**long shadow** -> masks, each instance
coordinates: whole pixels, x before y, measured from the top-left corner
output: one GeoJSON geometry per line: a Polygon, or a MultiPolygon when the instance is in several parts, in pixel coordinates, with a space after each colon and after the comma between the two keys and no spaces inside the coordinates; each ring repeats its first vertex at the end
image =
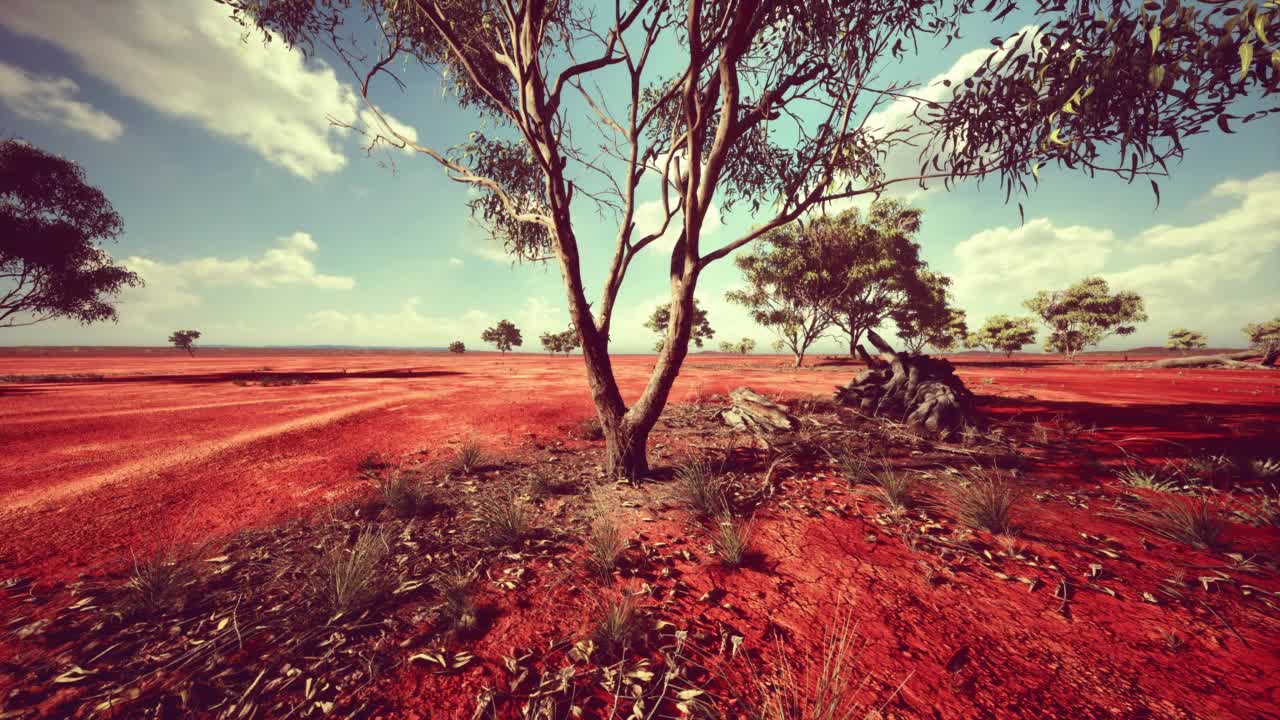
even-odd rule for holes
{"type": "MultiPolygon", "coordinates": [[[[337,371],[307,371],[303,372],[261,371],[256,370],[198,374],[148,374],[107,376],[91,378],[44,379],[37,377],[22,383],[33,385],[56,384],[106,384],[156,382],[166,382],[180,384],[207,384],[227,382],[274,385],[301,384],[339,380],[362,379],[413,379],[464,375],[468,373],[457,371],[429,370],[416,370],[412,368],[403,368],[353,372],[337,371]]],[[[0,384],[0,394],[9,389],[15,393],[24,392],[21,388],[9,388],[0,384]]]]}

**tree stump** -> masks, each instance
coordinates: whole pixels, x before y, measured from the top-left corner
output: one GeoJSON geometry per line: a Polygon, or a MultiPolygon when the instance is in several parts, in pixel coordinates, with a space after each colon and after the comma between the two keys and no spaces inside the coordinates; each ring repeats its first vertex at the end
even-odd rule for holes
{"type": "Polygon", "coordinates": [[[869,355],[859,345],[857,353],[870,367],[860,373],[846,386],[835,388],[834,401],[857,409],[868,415],[890,417],[908,424],[917,432],[945,439],[959,432],[967,425],[976,424],[972,394],[955,374],[953,365],[946,360],[916,353],[897,353],[873,331],[868,331],[868,339],[881,354],[879,358],[869,355]]]}

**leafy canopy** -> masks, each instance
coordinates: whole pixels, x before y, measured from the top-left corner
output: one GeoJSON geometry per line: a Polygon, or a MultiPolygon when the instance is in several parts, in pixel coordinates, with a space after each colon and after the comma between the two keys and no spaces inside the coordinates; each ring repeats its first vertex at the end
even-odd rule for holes
{"type": "Polygon", "coordinates": [[[571,327],[566,330],[558,333],[543,333],[540,337],[540,341],[544,349],[551,353],[571,353],[578,348],[580,344],[577,331],[571,327]]]}
{"type": "Polygon", "coordinates": [[[1134,323],[1148,320],[1143,300],[1137,293],[1126,291],[1111,293],[1108,283],[1100,277],[1089,277],[1061,291],[1041,291],[1024,303],[1051,331],[1044,344],[1044,350],[1060,352],[1072,359],[1085,348],[1096,345],[1108,335],[1131,335],[1136,329],[1134,323]]]}
{"type": "Polygon", "coordinates": [[[1007,357],[1024,346],[1034,342],[1037,334],[1033,319],[1029,317],[1013,317],[1006,315],[995,315],[988,318],[976,334],[969,336],[965,342],[968,347],[988,349],[1005,353],[1007,357]]]}
{"type": "Polygon", "coordinates": [[[494,326],[483,331],[481,338],[483,342],[492,344],[503,353],[507,352],[523,344],[521,332],[510,320],[502,319],[494,326]]]}
{"type": "Polygon", "coordinates": [[[1259,323],[1250,323],[1242,329],[1252,347],[1265,348],[1280,346],[1280,317],[1259,323]]]}
{"type": "Polygon", "coordinates": [[[719,345],[720,352],[731,353],[735,353],[745,355],[750,353],[756,348],[756,342],[754,339],[745,337],[738,341],[722,341],[719,345]]]}
{"type": "Polygon", "coordinates": [[[909,351],[920,353],[927,345],[942,351],[951,350],[959,344],[968,332],[965,312],[950,305],[950,277],[922,269],[915,282],[916,292],[890,314],[898,329],[897,334],[909,351]]]}
{"type": "Polygon", "coordinates": [[[121,289],[143,285],[138,275],[117,264],[100,246],[102,241],[115,239],[122,232],[123,222],[101,191],[87,184],[81,166],[16,139],[0,139],[0,327],[26,326],[57,317],[73,318],[84,324],[118,318],[114,302],[121,289]]]}
{"type": "Polygon", "coordinates": [[[451,353],[458,354],[465,353],[466,349],[465,344],[459,340],[449,343],[448,349],[451,353]]]}
{"type": "MultiPolygon", "coordinates": [[[[661,352],[665,344],[665,338],[668,333],[671,316],[671,302],[659,304],[649,318],[645,322],[643,326],[660,335],[655,342],[655,350],[661,352]]],[[[690,340],[699,348],[703,347],[705,341],[714,337],[715,333],[707,318],[707,312],[703,310],[695,298],[693,305],[690,336],[690,340]]]]}
{"type": "Polygon", "coordinates": [[[1175,350],[1187,351],[1195,349],[1202,349],[1207,347],[1207,342],[1205,337],[1202,333],[1182,328],[1170,330],[1166,344],[1167,348],[1175,350]]]}
{"type": "Polygon", "coordinates": [[[199,330],[177,330],[172,333],[167,341],[176,349],[188,351],[189,355],[194,355],[195,341],[202,336],[199,330]]]}

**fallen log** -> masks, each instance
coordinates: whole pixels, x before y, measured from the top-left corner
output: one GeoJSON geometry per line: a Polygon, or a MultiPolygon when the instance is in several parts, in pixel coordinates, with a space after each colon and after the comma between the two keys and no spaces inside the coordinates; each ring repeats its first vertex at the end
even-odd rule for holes
{"type": "Polygon", "coordinates": [[[834,401],[856,408],[866,414],[874,416],[884,415],[903,422],[918,432],[944,439],[958,433],[967,425],[977,424],[972,394],[954,372],[954,367],[949,361],[916,353],[897,353],[875,331],[867,331],[868,340],[881,353],[878,359],[869,355],[859,346],[856,351],[870,367],[857,375],[847,386],[835,388],[834,401]]]}
{"type": "Polygon", "coordinates": [[[790,432],[799,428],[799,422],[788,410],[786,406],[776,403],[746,387],[740,387],[730,392],[731,406],[720,411],[717,416],[730,427],[762,437],[781,432],[790,432]]]}
{"type": "Polygon", "coordinates": [[[1235,353],[1216,355],[1209,355],[1169,358],[1150,363],[1150,368],[1206,368],[1247,369],[1252,370],[1274,368],[1280,356],[1280,347],[1273,346],[1263,349],[1252,349],[1235,353]],[[1261,363],[1241,362],[1252,358],[1261,358],[1261,363]]]}

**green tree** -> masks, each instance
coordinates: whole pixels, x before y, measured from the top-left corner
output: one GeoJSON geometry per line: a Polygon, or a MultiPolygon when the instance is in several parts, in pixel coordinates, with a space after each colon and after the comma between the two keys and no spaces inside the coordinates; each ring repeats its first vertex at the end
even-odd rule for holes
{"type": "Polygon", "coordinates": [[[1096,345],[1109,335],[1131,335],[1136,329],[1134,323],[1148,320],[1143,300],[1137,293],[1126,291],[1111,293],[1108,283],[1100,277],[1089,277],[1061,291],[1041,291],[1023,303],[1051,330],[1044,343],[1045,350],[1064,354],[1073,361],[1081,350],[1096,345]]]}
{"type": "Polygon", "coordinates": [[[576,332],[572,327],[566,330],[558,333],[543,333],[540,337],[541,345],[550,353],[562,353],[569,354],[579,347],[578,337],[576,332]]]}
{"type": "Polygon", "coordinates": [[[0,327],[24,326],[59,317],[72,318],[84,324],[118,318],[114,303],[121,289],[143,285],[138,275],[116,264],[100,243],[117,238],[123,229],[123,222],[101,191],[87,184],[81,166],[16,139],[0,139],[0,327]]]}
{"type": "Polygon", "coordinates": [[[1008,357],[1026,345],[1034,342],[1037,334],[1033,319],[1029,317],[1011,317],[1007,315],[996,315],[988,318],[976,334],[968,336],[965,343],[968,347],[985,349],[1002,352],[1008,357]]]}
{"type": "Polygon", "coordinates": [[[483,342],[492,344],[504,354],[514,347],[521,346],[523,342],[521,332],[510,320],[503,319],[494,326],[483,331],[481,338],[483,342]]]}
{"type": "Polygon", "coordinates": [[[1251,348],[1255,348],[1263,352],[1264,358],[1262,362],[1263,366],[1274,366],[1280,357],[1280,317],[1260,323],[1252,323],[1245,326],[1242,330],[1248,338],[1251,348]]]}
{"type": "Polygon", "coordinates": [[[188,351],[189,356],[194,356],[195,341],[202,336],[199,330],[176,330],[169,336],[168,341],[176,349],[188,351]]]}
{"type": "Polygon", "coordinates": [[[719,345],[720,352],[733,353],[745,355],[750,353],[756,348],[756,340],[749,338],[743,338],[738,341],[722,341],[719,345]]]}
{"type": "Polygon", "coordinates": [[[1170,330],[1166,344],[1167,348],[1180,351],[1185,355],[1189,351],[1195,349],[1202,349],[1207,347],[1206,337],[1198,331],[1193,331],[1183,328],[1170,330]]]}
{"type": "Polygon", "coordinates": [[[463,354],[466,350],[465,344],[460,339],[449,343],[448,349],[451,353],[458,354],[463,354]]]}
{"type": "Polygon", "coordinates": [[[916,292],[890,314],[897,328],[897,334],[909,351],[919,353],[928,345],[945,352],[956,346],[967,333],[967,326],[964,312],[951,306],[949,290],[951,279],[939,273],[922,270],[914,283],[916,292]]]}
{"type": "MultiPolygon", "coordinates": [[[[669,335],[671,319],[671,302],[659,304],[649,318],[645,321],[644,326],[659,335],[654,345],[655,352],[661,353],[665,346],[666,339],[669,335]]],[[[689,339],[697,348],[702,348],[705,341],[714,337],[715,333],[707,318],[707,312],[700,307],[696,299],[694,299],[691,315],[691,325],[689,333],[689,339]]]]}
{"type": "Polygon", "coordinates": [[[1256,109],[1252,96],[1280,85],[1272,59],[1280,33],[1280,14],[1238,2],[1164,2],[1164,12],[1152,13],[1150,2],[1030,0],[1014,18],[1015,0],[874,0],[816,3],[775,0],[625,0],[608,7],[594,3],[461,0],[219,0],[241,24],[309,50],[318,42],[353,74],[369,122],[358,126],[370,145],[409,149],[429,158],[472,191],[468,205],[477,219],[516,259],[555,262],[563,279],[570,317],[581,338],[587,379],[606,438],[606,471],[632,479],[648,472],[646,444],[688,353],[698,279],[711,264],[826,203],[880,195],[896,186],[994,176],[1008,195],[1026,192],[1045,164],[1133,179],[1162,175],[1167,161],[1183,155],[1183,139],[1214,126],[1263,119],[1276,108],[1256,109]],[[642,392],[630,406],[624,401],[609,354],[610,328],[618,295],[630,269],[660,265],[633,261],[664,235],[675,239],[660,271],[671,292],[671,317],[662,351],[642,392]],[[474,114],[476,131],[448,151],[385,117],[385,89],[437,94],[440,83],[461,108],[474,114]],[[912,92],[929,79],[895,73],[891,82],[877,82],[907,54],[934,52],[977,23],[991,27],[996,46],[967,78],[947,78],[936,101],[912,92]],[[703,228],[716,207],[724,213],[740,206],[756,215],[756,226],[714,245],[703,228]],[[867,110],[894,101],[906,104],[900,125],[866,123],[867,110]],[[581,232],[575,221],[595,211],[616,222],[617,233],[581,232]],[[918,155],[920,171],[886,172],[885,160],[903,151],[918,155]],[[637,209],[658,195],[659,226],[637,223],[637,209]],[[583,274],[583,258],[608,257],[603,276],[593,283],[583,274]],[[596,303],[586,297],[589,283],[601,293],[596,303]],[[604,237],[607,248],[585,246],[604,237]]]}

